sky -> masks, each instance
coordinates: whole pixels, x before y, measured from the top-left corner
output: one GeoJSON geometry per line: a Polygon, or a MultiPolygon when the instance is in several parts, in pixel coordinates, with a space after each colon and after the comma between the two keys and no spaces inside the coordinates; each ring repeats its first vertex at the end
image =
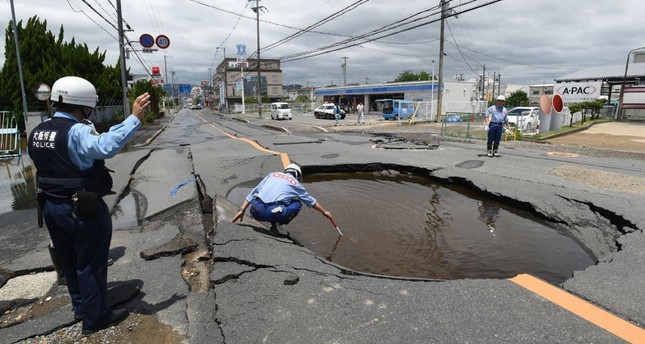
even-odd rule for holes
{"type": "MultiPolygon", "coordinates": [[[[610,64],[624,65],[630,50],[645,46],[645,0],[606,1],[601,0],[453,0],[448,3],[450,16],[444,20],[444,80],[474,80],[483,73],[500,75],[503,84],[522,85],[553,83],[554,79],[584,68],[610,64]]],[[[390,83],[403,71],[439,73],[440,29],[440,0],[260,0],[260,58],[282,59],[283,84],[321,87],[330,85],[390,83]],[[346,61],[345,73],[341,66],[346,61]]],[[[246,44],[246,59],[257,50],[256,0],[121,0],[124,21],[133,30],[125,33],[136,49],[141,50],[139,40],[142,34],[168,36],[170,47],[149,53],[138,52],[140,60],[131,55],[126,64],[134,74],[146,74],[155,66],[160,66],[162,78],[175,72],[175,83],[196,84],[208,79],[224,57],[237,57],[237,45],[246,44]]],[[[17,22],[35,16],[47,21],[47,26],[56,36],[62,24],[67,42],[74,37],[77,43],[86,43],[91,51],[97,48],[106,54],[105,65],[114,65],[118,62],[117,0],[13,0],[17,22]]],[[[6,29],[11,20],[11,0],[1,0],[0,5],[0,27],[6,29]]],[[[0,66],[5,63],[5,40],[0,40],[0,66]]]]}

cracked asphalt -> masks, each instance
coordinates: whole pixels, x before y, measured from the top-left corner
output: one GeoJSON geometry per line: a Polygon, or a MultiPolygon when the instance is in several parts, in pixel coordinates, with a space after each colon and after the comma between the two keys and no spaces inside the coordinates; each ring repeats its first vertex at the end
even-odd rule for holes
{"type": "Polygon", "coordinates": [[[549,155],[544,148],[502,143],[502,159],[481,158],[481,143],[442,140],[429,132],[407,134],[432,145],[432,149],[375,149],[372,134],[344,127],[323,132],[268,132],[253,123],[243,124],[208,112],[181,111],[158,126],[147,129],[132,148],[107,162],[114,173],[116,195],[105,200],[114,210],[124,206],[120,198],[130,193],[137,194],[136,211],[140,224],[115,230],[112,242],[108,297],[111,304],[129,307],[134,313],[120,325],[81,339],[64,287],[56,286],[47,250],[47,230],[37,228],[35,209],[22,210],[0,215],[0,304],[4,313],[0,319],[0,343],[78,342],[169,343],[419,343],[442,342],[616,343],[643,342],[645,318],[645,234],[644,193],[620,191],[561,176],[551,171],[570,165],[592,171],[616,173],[627,178],[643,178],[644,159],[589,156],[565,157],[549,155]],[[582,244],[599,263],[575,274],[560,286],[550,286],[607,313],[625,321],[629,334],[610,326],[604,328],[583,312],[562,305],[512,279],[471,279],[447,281],[387,277],[356,272],[326,261],[291,239],[286,225],[277,236],[247,216],[241,224],[229,223],[238,206],[225,198],[234,186],[260,178],[267,172],[283,169],[280,152],[304,166],[304,172],[389,169],[414,172],[476,189],[549,222],[582,244]],[[23,294],[24,284],[42,286],[23,294]],[[8,290],[19,277],[26,280],[8,290]],[[145,137],[156,137],[145,145],[145,137]]]}

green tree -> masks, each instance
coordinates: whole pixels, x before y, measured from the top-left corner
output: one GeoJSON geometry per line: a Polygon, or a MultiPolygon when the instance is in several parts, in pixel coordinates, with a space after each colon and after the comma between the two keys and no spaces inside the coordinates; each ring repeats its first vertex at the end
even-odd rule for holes
{"type": "MultiPolygon", "coordinates": [[[[105,59],[105,53],[100,53],[98,48],[91,53],[86,44],[77,44],[73,38],[68,42],[64,42],[64,30],[62,25],[56,35],[47,29],[47,22],[39,20],[37,16],[28,19],[26,25],[21,21],[16,24],[20,45],[20,51],[27,97],[27,107],[32,110],[44,109],[45,104],[36,100],[32,95],[31,88],[40,82],[51,86],[59,77],[71,75],[82,77],[93,83],[97,89],[99,99],[121,98],[120,73],[120,67],[107,67],[103,64],[105,59]]],[[[13,30],[13,26],[10,21],[5,32],[5,61],[0,72],[0,109],[7,111],[14,111],[17,115],[18,121],[22,126],[22,98],[13,30]]]]}
{"type": "Polygon", "coordinates": [[[132,89],[130,93],[130,104],[132,105],[137,97],[143,93],[148,92],[151,96],[151,104],[150,108],[146,113],[144,117],[144,123],[149,123],[155,120],[160,112],[160,103],[162,99],[166,96],[165,90],[161,87],[153,85],[152,81],[146,80],[139,80],[134,84],[132,89]]]}
{"type": "Polygon", "coordinates": [[[573,103],[568,106],[570,111],[572,115],[570,118],[570,121],[569,126],[573,126],[573,114],[574,114],[583,110],[582,104],[580,103],[573,103]]]}
{"type": "Polygon", "coordinates": [[[294,100],[297,102],[306,103],[304,102],[309,102],[309,96],[305,95],[300,95],[294,100]]]}
{"type": "Polygon", "coordinates": [[[595,100],[588,102],[588,107],[590,111],[591,115],[591,120],[593,120],[600,117],[600,112],[602,109],[605,102],[605,99],[595,99],[595,100]]]}
{"type": "Polygon", "coordinates": [[[422,81],[427,81],[431,79],[431,78],[430,74],[426,73],[427,72],[422,71],[418,74],[414,73],[410,70],[406,70],[398,75],[396,79],[393,81],[397,82],[401,82],[422,81]]]}
{"type": "Polygon", "coordinates": [[[521,90],[519,90],[514,92],[507,98],[505,103],[508,107],[527,106],[529,105],[529,99],[527,93],[521,90]]]}

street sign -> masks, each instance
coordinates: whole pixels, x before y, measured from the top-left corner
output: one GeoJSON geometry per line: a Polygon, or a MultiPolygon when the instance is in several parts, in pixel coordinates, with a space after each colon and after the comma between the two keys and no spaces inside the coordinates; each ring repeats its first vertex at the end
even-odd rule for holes
{"type": "Polygon", "coordinates": [[[244,56],[242,55],[246,55],[246,45],[242,44],[238,44],[236,45],[237,51],[237,55],[244,56]]]}
{"type": "Polygon", "coordinates": [[[179,84],[179,92],[182,93],[190,93],[191,89],[191,88],[190,84],[179,84]]]}
{"type": "Polygon", "coordinates": [[[158,51],[158,49],[148,48],[143,48],[142,51],[144,53],[151,53],[157,51],[158,51]]]}
{"type": "Polygon", "coordinates": [[[139,41],[143,48],[151,48],[155,43],[155,39],[149,34],[145,33],[140,36],[139,41]]]}
{"type": "Polygon", "coordinates": [[[165,35],[158,35],[156,39],[156,43],[159,48],[164,49],[168,48],[170,44],[170,42],[169,38],[165,35]]]}

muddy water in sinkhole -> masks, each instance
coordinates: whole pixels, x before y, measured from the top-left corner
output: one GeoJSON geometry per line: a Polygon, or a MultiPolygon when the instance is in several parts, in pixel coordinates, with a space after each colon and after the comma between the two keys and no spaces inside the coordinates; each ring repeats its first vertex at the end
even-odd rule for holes
{"type": "MultiPolygon", "coordinates": [[[[442,279],[483,278],[507,278],[522,273],[529,273],[554,283],[560,283],[571,277],[574,270],[581,270],[595,263],[575,240],[525,212],[483,197],[462,187],[437,183],[425,177],[403,174],[388,176],[377,173],[325,173],[305,176],[304,186],[327,210],[331,211],[345,237],[340,237],[329,221],[317,211],[305,207],[290,224],[283,226],[283,231],[321,257],[354,270],[385,275],[442,279]]],[[[258,181],[236,187],[229,195],[230,200],[240,205],[258,181]]]]}

